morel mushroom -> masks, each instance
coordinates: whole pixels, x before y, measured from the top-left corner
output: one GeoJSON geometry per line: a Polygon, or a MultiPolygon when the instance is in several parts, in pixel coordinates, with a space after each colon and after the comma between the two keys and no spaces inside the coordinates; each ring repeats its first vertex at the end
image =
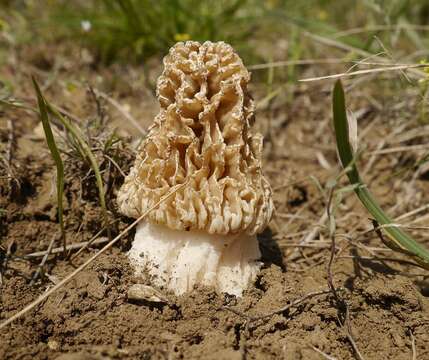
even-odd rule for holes
{"type": "Polygon", "coordinates": [[[206,42],[202,44],[190,41],[176,44],[164,59],[164,70],[157,83],[157,94],[161,109],[139,149],[135,163],[118,194],[117,200],[121,213],[136,218],[155,204],[166,194],[178,189],[147,216],[137,227],[135,238],[128,256],[137,273],[145,271],[150,275],[154,284],[171,289],[178,295],[190,290],[197,284],[212,286],[219,291],[239,296],[259,272],[261,264],[258,260],[260,255],[256,234],[262,232],[271,218],[273,212],[272,191],[261,170],[262,135],[250,133],[250,126],[253,121],[254,103],[247,91],[250,74],[229,44],[206,42]]]}

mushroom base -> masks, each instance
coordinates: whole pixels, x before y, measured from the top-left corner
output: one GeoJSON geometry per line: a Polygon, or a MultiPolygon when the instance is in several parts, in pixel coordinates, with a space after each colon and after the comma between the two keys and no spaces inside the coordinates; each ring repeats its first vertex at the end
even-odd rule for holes
{"type": "Polygon", "coordinates": [[[143,221],[138,224],[133,244],[128,254],[130,261],[138,275],[145,273],[149,275],[152,282],[158,286],[171,289],[177,296],[193,289],[194,285],[198,284],[215,287],[218,292],[224,292],[232,295],[241,296],[243,291],[256,276],[260,269],[261,264],[258,260],[261,255],[256,237],[244,234],[231,235],[209,234],[202,231],[179,231],[143,221]]]}

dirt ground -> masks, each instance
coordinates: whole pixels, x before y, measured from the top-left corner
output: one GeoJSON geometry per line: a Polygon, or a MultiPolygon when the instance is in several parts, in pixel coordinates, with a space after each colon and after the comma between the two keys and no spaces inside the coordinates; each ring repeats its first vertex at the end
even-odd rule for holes
{"type": "MultiPolygon", "coordinates": [[[[349,359],[358,358],[353,343],[364,359],[429,359],[429,281],[427,272],[406,262],[407,258],[387,250],[373,231],[368,216],[352,193],[344,193],[336,208],[336,248],[332,274],[339,300],[330,292],[304,298],[307,294],[328,289],[328,262],[331,254],[326,215],[326,183],[339,173],[330,116],[330,91],[332,84],[328,82],[287,87],[273,99],[267,100],[266,86],[255,81],[251,90],[258,103],[255,128],[265,136],[264,169],[274,191],[276,214],[269,227],[259,238],[264,265],[260,275],[240,299],[218,294],[207,288],[199,288],[179,298],[161,290],[168,299],[167,304],[128,300],[127,292],[132,284],[147,283],[145,279],[134,277],[125,255],[133,234],[128,235],[40,305],[0,331],[0,359],[349,359]],[[284,308],[295,300],[303,300],[295,306],[284,308]]],[[[0,209],[1,263],[0,322],[7,319],[46,291],[94,254],[102,245],[92,246],[71,259],[64,259],[60,251],[48,258],[40,275],[34,278],[44,255],[36,253],[47,249],[53,238],[55,248],[60,247],[60,230],[57,214],[54,165],[43,137],[37,115],[32,111],[4,106],[0,114],[0,135],[2,155],[6,162],[0,166],[0,209]]],[[[140,136],[137,130],[112,103],[93,95],[88,89],[88,84],[117,102],[146,128],[157,110],[152,84],[161,69],[156,65],[148,78],[142,78],[139,67],[95,67],[91,59],[62,50],[62,56],[27,48],[24,61],[21,53],[12,54],[8,65],[0,70],[4,85],[13,84],[13,97],[30,106],[36,106],[30,75],[36,74],[49,101],[72,114],[86,131],[99,161],[106,187],[110,236],[116,235],[132,221],[116,213],[115,194],[133,160],[133,150],[140,136]],[[114,127],[121,138],[105,154],[101,150],[114,127]],[[114,165],[104,154],[116,160],[114,165]]],[[[394,217],[405,214],[399,222],[416,226],[411,231],[418,240],[429,245],[423,226],[427,220],[427,209],[409,214],[429,202],[428,172],[425,168],[393,176],[420,158],[422,149],[382,153],[383,149],[426,144],[429,134],[427,126],[416,121],[418,96],[412,91],[398,92],[382,82],[378,85],[364,83],[349,93],[350,106],[358,120],[361,145],[366,148],[359,163],[366,182],[388,212],[394,217]]],[[[79,158],[67,138],[57,133],[65,164],[65,210],[66,240],[70,245],[90,240],[106,224],[98,200],[94,176],[86,162],[79,158]]],[[[303,70],[303,77],[317,75],[317,71],[310,67],[303,70]]],[[[106,238],[109,234],[106,228],[99,236],[106,238]]]]}

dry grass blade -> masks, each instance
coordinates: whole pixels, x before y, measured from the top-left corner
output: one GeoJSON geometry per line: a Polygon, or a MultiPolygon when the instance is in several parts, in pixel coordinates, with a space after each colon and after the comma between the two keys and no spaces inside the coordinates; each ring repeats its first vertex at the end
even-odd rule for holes
{"type": "Polygon", "coordinates": [[[32,112],[36,112],[38,111],[34,108],[30,106],[25,105],[18,101],[13,99],[0,99],[0,104],[5,106],[10,107],[26,110],[32,112]]]}
{"type": "Polygon", "coordinates": [[[302,59],[298,60],[280,61],[258,64],[251,65],[247,67],[250,70],[261,70],[274,68],[279,67],[283,67],[301,65],[305,65],[328,64],[341,64],[348,63],[352,62],[340,59],[330,58],[325,59],[302,59]]]}
{"type": "Polygon", "coordinates": [[[333,115],[337,146],[341,162],[352,185],[356,185],[354,190],[361,202],[382,228],[387,237],[382,239],[385,244],[393,250],[404,252],[410,255],[425,269],[429,269],[429,251],[423,246],[418,243],[400,228],[392,224],[394,223],[384,212],[362,181],[355,163],[355,158],[350,144],[349,137],[348,121],[346,112],[344,91],[340,80],[338,80],[335,85],[333,93],[333,115]]]}
{"type": "MultiPolygon", "coordinates": [[[[378,55],[359,48],[348,45],[343,42],[338,41],[330,38],[318,35],[305,31],[303,35],[321,44],[331,47],[337,48],[355,55],[361,56],[365,58],[372,58],[378,55]]],[[[409,69],[409,72],[419,79],[425,77],[425,73],[418,69],[409,69]]],[[[380,62],[389,63],[392,62],[384,58],[379,58],[380,62]]]]}
{"type": "Polygon", "coordinates": [[[32,79],[34,87],[36,91],[39,109],[39,113],[42,123],[46,139],[47,144],[55,163],[57,171],[57,193],[58,213],[58,217],[60,225],[64,256],[66,255],[66,243],[64,223],[63,214],[63,204],[64,182],[64,167],[63,162],[61,158],[60,153],[56,144],[50,124],[48,113],[48,109],[47,104],[34,77],[32,79]]]}
{"type": "Polygon", "coordinates": [[[373,25],[348,29],[344,31],[338,32],[334,34],[334,38],[347,37],[345,36],[355,35],[363,33],[378,31],[389,31],[406,30],[429,31],[429,26],[425,25],[415,24],[403,24],[399,23],[394,25],[373,25]]]}
{"type": "Polygon", "coordinates": [[[33,309],[40,304],[52,294],[75,277],[78,273],[84,269],[91,263],[101,255],[109,249],[134,227],[153,210],[175,193],[187,184],[187,181],[172,190],[149,209],[106,245],[99,251],[91,257],[89,259],[61,281],[53,287],[44,293],[37,299],[32,302],[21,310],[0,324],[0,329],[4,328],[11,323],[24,315],[29,311],[33,309]]]}
{"type": "Polygon", "coordinates": [[[349,72],[340,73],[326,76],[309,78],[298,80],[304,82],[308,82],[324,80],[331,79],[337,79],[346,77],[350,77],[360,75],[370,74],[384,72],[394,71],[398,71],[410,69],[422,68],[426,68],[429,66],[426,64],[409,64],[411,65],[386,66],[378,68],[370,69],[366,69],[349,72]]]}

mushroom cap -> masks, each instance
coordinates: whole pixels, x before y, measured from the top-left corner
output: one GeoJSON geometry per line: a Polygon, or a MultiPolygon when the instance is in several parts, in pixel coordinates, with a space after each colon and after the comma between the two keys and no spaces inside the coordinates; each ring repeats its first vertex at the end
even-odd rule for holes
{"type": "Polygon", "coordinates": [[[250,126],[253,121],[254,103],[246,89],[251,76],[231,46],[223,42],[207,42],[201,43],[189,41],[178,43],[170,49],[169,53],[164,59],[164,70],[157,83],[157,95],[161,108],[139,149],[135,163],[119,192],[117,198],[120,211],[125,215],[136,218],[154,205],[166,194],[182,184],[187,183],[148,214],[147,218],[151,223],[162,224],[177,230],[204,230],[211,234],[254,233],[262,232],[273,215],[273,205],[271,188],[261,172],[262,135],[250,133],[250,126]]]}

